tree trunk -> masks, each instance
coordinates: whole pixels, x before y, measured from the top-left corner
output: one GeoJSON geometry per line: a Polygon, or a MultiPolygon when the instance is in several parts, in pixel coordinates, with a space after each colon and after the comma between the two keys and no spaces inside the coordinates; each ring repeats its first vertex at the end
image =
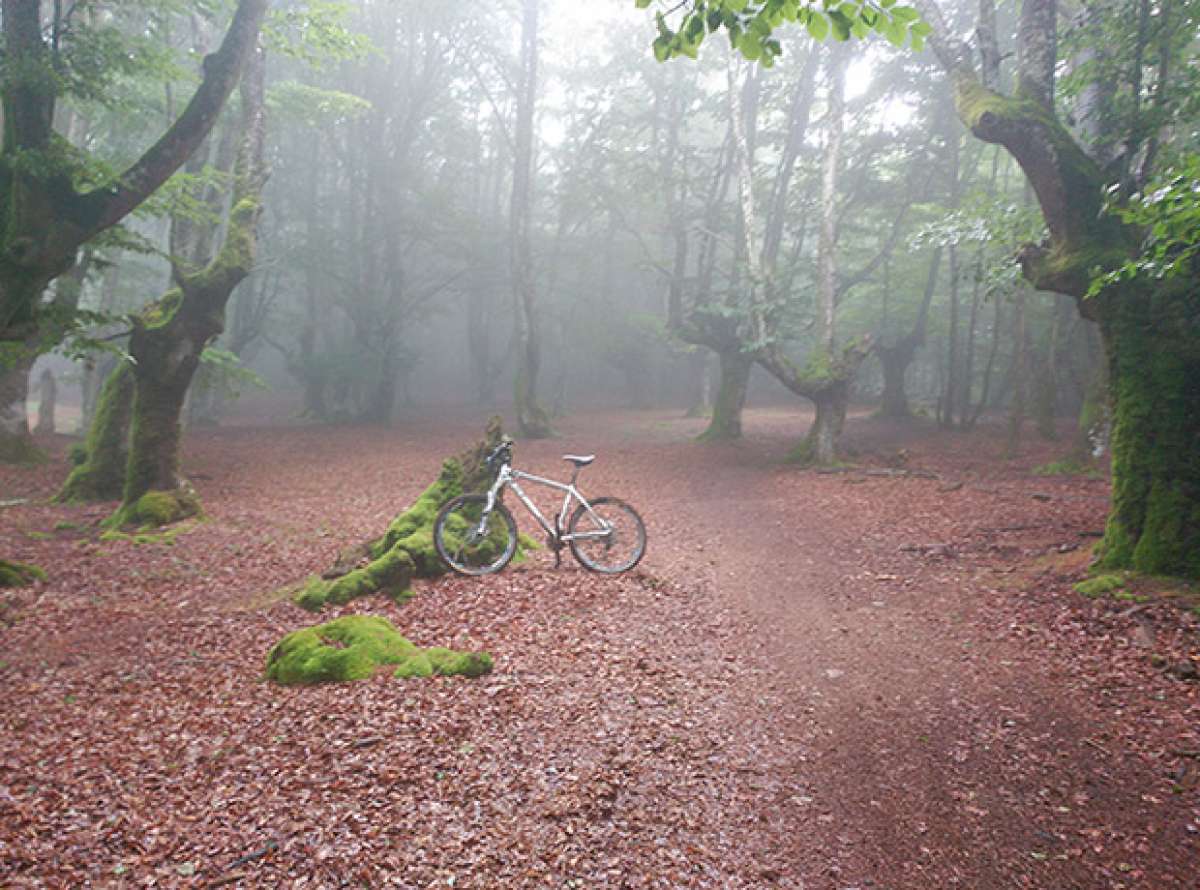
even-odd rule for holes
{"type": "Polygon", "coordinates": [[[1183,277],[1157,285],[1108,295],[1099,318],[1107,352],[1113,407],[1112,455],[1113,479],[1112,506],[1100,552],[1100,565],[1111,568],[1129,568],[1148,573],[1200,577],[1200,410],[1200,344],[1195,321],[1200,315],[1200,279],[1183,277]]]}
{"type": "Polygon", "coordinates": [[[700,349],[696,349],[687,355],[686,364],[686,370],[689,390],[688,407],[685,413],[685,417],[696,418],[707,416],[711,409],[711,387],[707,352],[700,349]]]}
{"type": "Polygon", "coordinates": [[[849,380],[844,380],[839,383],[828,387],[811,397],[816,407],[816,417],[805,438],[789,455],[788,460],[806,465],[827,466],[837,463],[837,444],[843,429],[849,398],[849,380]]]}
{"type": "Polygon", "coordinates": [[[718,352],[720,382],[709,425],[698,438],[702,441],[722,441],[742,438],[742,416],[753,359],[740,351],[731,350],[718,352]]]}
{"type": "Polygon", "coordinates": [[[128,439],[134,387],[133,369],[130,363],[122,361],[115,366],[102,386],[92,421],[88,429],[83,459],[72,471],[56,498],[59,502],[72,501],[115,500],[123,493],[128,453],[128,439]]]}
{"type": "Polygon", "coordinates": [[[912,415],[906,392],[905,381],[908,369],[912,362],[916,351],[916,344],[907,339],[891,347],[880,344],[876,348],[882,370],[884,384],[879,415],[886,418],[900,420],[909,419],[912,415]]]}
{"type": "Polygon", "coordinates": [[[34,431],[36,435],[53,435],[56,431],[55,419],[57,396],[57,385],[53,374],[48,368],[43,370],[42,374],[39,380],[39,402],[37,420],[34,431]]]}
{"type": "Polygon", "coordinates": [[[532,175],[533,171],[533,121],[537,90],[539,0],[524,0],[522,28],[522,65],[517,107],[513,185],[510,220],[510,263],[514,301],[517,347],[517,365],[514,388],[515,407],[518,431],[527,438],[545,438],[552,434],[548,416],[538,401],[537,389],[541,360],[536,308],[536,292],[531,253],[532,175]]]}
{"type": "Polygon", "coordinates": [[[198,511],[198,504],[179,473],[179,453],[182,408],[189,384],[197,366],[202,345],[189,340],[179,344],[172,338],[155,338],[157,342],[139,343],[136,331],[130,352],[139,361],[134,371],[135,389],[132,430],[123,497],[124,506],[133,510],[130,520],[160,525],[198,511]],[[170,516],[161,515],[156,498],[143,503],[141,499],[151,493],[165,494],[178,500],[178,509],[172,508],[170,516]]]}
{"type": "Polygon", "coordinates": [[[32,350],[26,350],[8,365],[0,365],[0,463],[24,463],[39,460],[41,453],[34,443],[28,424],[26,405],[30,372],[37,355],[32,350]]]}
{"type": "Polygon", "coordinates": [[[1022,289],[1016,296],[1016,315],[1014,323],[1014,352],[1012,368],[1013,392],[1010,404],[1006,445],[1004,455],[1008,458],[1015,458],[1019,451],[1022,431],[1027,411],[1029,374],[1028,361],[1028,340],[1026,306],[1026,295],[1022,289]]]}

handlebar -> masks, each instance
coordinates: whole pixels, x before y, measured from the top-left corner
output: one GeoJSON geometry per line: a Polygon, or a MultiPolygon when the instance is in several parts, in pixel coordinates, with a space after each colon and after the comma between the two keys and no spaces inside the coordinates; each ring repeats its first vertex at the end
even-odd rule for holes
{"type": "Polygon", "coordinates": [[[495,470],[498,464],[506,464],[511,463],[512,457],[512,449],[513,443],[511,439],[504,437],[500,442],[485,459],[486,466],[491,470],[495,470]]]}

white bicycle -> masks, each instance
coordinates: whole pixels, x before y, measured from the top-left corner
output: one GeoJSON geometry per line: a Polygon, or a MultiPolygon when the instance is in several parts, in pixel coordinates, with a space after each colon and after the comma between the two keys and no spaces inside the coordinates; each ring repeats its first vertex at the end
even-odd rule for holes
{"type": "Polygon", "coordinates": [[[558,564],[563,546],[568,546],[576,560],[588,570],[605,573],[619,573],[634,568],[645,553],[646,533],[642,519],[632,507],[620,499],[604,496],[589,502],[575,486],[581,469],[594,461],[595,455],[564,455],[564,459],[575,466],[570,483],[561,483],[512,468],[512,441],[505,438],[486,459],[487,466],[497,475],[487,494],[464,494],[444,504],[434,523],[433,538],[438,555],[454,571],[469,575],[484,575],[504,569],[515,553],[519,537],[515,520],[502,501],[503,491],[509,487],[542,527],[558,564]],[[563,506],[551,524],[522,490],[519,481],[527,481],[564,492],[563,506]],[[573,502],[577,505],[568,518],[568,512],[573,502]]]}

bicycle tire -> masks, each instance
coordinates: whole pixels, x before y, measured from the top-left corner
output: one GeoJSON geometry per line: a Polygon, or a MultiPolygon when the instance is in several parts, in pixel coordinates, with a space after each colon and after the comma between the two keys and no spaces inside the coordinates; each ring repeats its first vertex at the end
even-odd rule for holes
{"type": "Polygon", "coordinates": [[[614,535],[604,538],[569,538],[568,544],[575,559],[585,568],[591,571],[608,574],[615,574],[627,571],[635,567],[644,555],[647,537],[643,520],[634,508],[621,499],[610,497],[600,497],[590,502],[591,513],[586,505],[580,504],[573,513],[568,524],[568,536],[591,531],[596,528],[592,513],[597,514],[614,526],[614,535]],[[604,540],[603,555],[608,556],[619,542],[627,538],[632,530],[632,549],[624,559],[610,563],[599,558],[593,551],[594,542],[604,540]],[[579,528],[585,516],[591,524],[591,528],[579,528]]]}
{"type": "Polygon", "coordinates": [[[504,568],[514,556],[518,541],[517,527],[511,512],[500,502],[495,503],[487,519],[488,527],[482,538],[473,544],[461,537],[462,533],[480,522],[488,498],[481,494],[466,494],[454,498],[442,507],[435,520],[433,530],[433,542],[438,555],[449,568],[458,573],[471,576],[479,576],[497,572],[504,568]],[[465,547],[477,545],[469,554],[465,547]]]}

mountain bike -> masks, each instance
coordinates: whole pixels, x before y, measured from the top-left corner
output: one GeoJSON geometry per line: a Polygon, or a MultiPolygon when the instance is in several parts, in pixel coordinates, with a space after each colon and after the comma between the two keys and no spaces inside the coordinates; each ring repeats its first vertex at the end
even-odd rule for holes
{"type": "Polygon", "coordinates": [[[620,573],[633,568],[642,559],[646,544],[646,531],[640,515],[624,501],[610,496],[587,500],[575,485],[581,470],[595,460],[595,455],[563,455],[563,459],[575,466],[570,482],[562,483],[512,468],[512,440],[504,439],[486,458],[486,467],[496,475],[487,493],[461,495],[444,504],[435,521],[433,531],[434,544],[441,559],[454,571],[468,575],[484,575],[502,570],[514,556],[518,542],[516,521],[501,499],[506,489],[510,489],[543,529],[558,566],[562,550],[565,545],[584,568],[601,573],[620,573]],[[521,488],[521,480],[551,488],[564,493],[563,505],[552,521],[547,520],[521,488]],[[577,505],[567,518],[572,504],[577,505]]]}

